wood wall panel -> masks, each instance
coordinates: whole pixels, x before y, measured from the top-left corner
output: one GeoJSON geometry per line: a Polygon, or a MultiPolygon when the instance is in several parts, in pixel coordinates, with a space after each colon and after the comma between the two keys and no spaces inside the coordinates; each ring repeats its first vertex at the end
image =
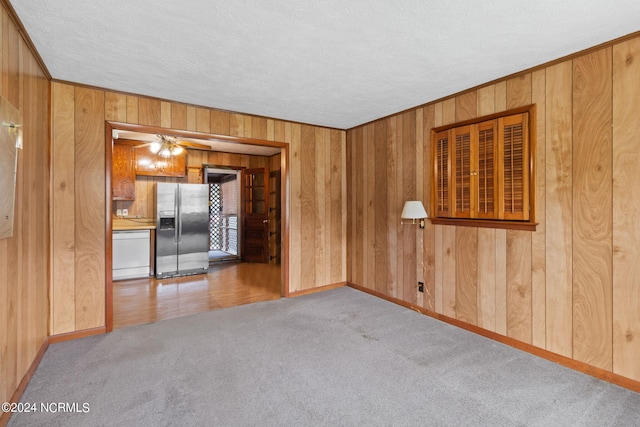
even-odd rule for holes
{"type": "Polygon", "coordinates": [[[456,231],[455,240],[456,249],[455,296],[455,310],[456,318],[474,325],[478,324],[477,302],[478,298],[477,294],[478,246],[478,229],[473,227],[458,227],[456,231]]]}
{"type": "MultiPolygon", "coordinates": [[[[387,200],[380,201],[386,209],[386,214],[380,215],[380,219],[385,222],[384,226],[380,231],[381,235],[384,230],[386,244],[385,263],[386,267],[384,272],[387,274],[384,285],[385,292],[397,298],[397,287],[393,281],[397,278],[398,270],[397,254],[398,252],[398,241],[397,224],[400,220],[400,212],[398,209],[400,202],[397,193],[392,185],[397,182],[397,144],[396,121],[395,117],[386,119],[383,127],[378,130],[386,132],[378,138],[382,140],[383,147],[376,145],[376,150],[384,151],[384,159],[386,159],[380,167],[385,171],[385,185],[389,186],[384,191],[384,196],[387,200]]],[[[377,195],[382,198],[383,194],[377,195]]],[[[377,140],[377,144],[382,143],[377,140]]]]}
{"type": "MultiPolygon", "coordinates": [[[[251,138],[263,140],[267,140],[267,119],[262,117],[252,117],[251,120],[252,125],[251,126],[251,138]]],[[[323,132],[329,132],[329,129],[324,128],[326,129],[322,129],[323,132]]]]}
{"type": "Polygon", "coordinates": [[[639,228],[640,200],[634,187],[638,181],[640,118],[636,113],[640,90],[640,36],[546,66],[370,123],[348,131],[348,230],[348,278],[355,283],[412,304],[417,303],[435,311],[538,347],[640,381],[640,314],[639,237],[631,231],[639,228]],[[416,240],[416,249],[405,246],[411,229],[396,219],[409,193],[428,199],[431,169],[429,129],[480,115],[485,115],[535,103],[533,147],[536,165],[534,177],[536,232],[429,225],[416,240]],[[424,271],[427,295],[417,295],[405,264],[414,262],[418,276],[424,271]],[[392,268],[376,265],[378,275],[368,273],[372,252],[376,263],[386,254],[392,268]],[[422,190],[405,193],[406,183],[423,181],[422,190]],[[383,155],[380,132],[387,127],[386,151],[383,155]],[[422,131],[411,132],[405,121],[413,121],[422,131]],[[412,152],[423,161],[412,160],[404,154],[412,152]],[[386,193],[386,203],[376,197],[386,193]]]}
{"type": "Polygon", "coordinates": [[[510,109],[532,104],[531,103],[531,73],[526,73],[526,74],[510,79],[506,81],[506,92],[507,98],[506,109],[510,109]]]}
{"type": "MultiPolygon", "coordinates": [[[[443,309],[443,314],[447,315],[451,317],[456,317],[456,283],[455,279],[456,269],[456,227],[448,226],[444,226],[442,230],[442,245],[439,249],[442,253],[442,265],[443,273],[442,277],[443,309]]],[[[456,98],[450,98],[442,102],[442,126],[456,122],[456,98]]]]}
{"type": "Polygon", "coordinates": [[[105,216],[105,195],[104,104],[105,100],[103,91],[77,87],[75,91],[75,164],[83,167],[75,167],[75,277],[76,283],[75,306],[76,330],[80,330],[98,327],[104,325],[105,315],[105,216]]]}
{"type": "Polygon", "coordinates": [[[477,91],[470,91],[455,98],[455,121],[457,122],[466,120],[471,119],[477,117],[477,91]]]}
{"type": "MultiPolygon", "coordinates": [[[[301,253],[315,253],[316,237],[316,202],[313,196],[316,192],[315,135],[315,131],[313,127],[306,125],[302,125],[301,130],[300,159],[300,169],[305,172],[301,174],[300,198],[301,204],[300,210],[301,212],[301,236],[300,249],[301,253]]],[[[306,289],[314,286],[316,283],[310,282],[316,275],[316,265],[315,256],[302,263],[301,272],[301,279],[304,283],[299,283],[299,289],[306,289]]]]}
{"type": "MultiPolygon", "coordinates": [[[[423,307],[430,310],[435,311],[435,249],[435,227],[431,222],[427,220],[423,234],[423,277],[425,288],[423,299],[423,307]]],[[[423,189],[422,200],[428,215],[430,214],[429,210],[431,193],[431,177],[429,173],[431,164],[430,135],[431,129],[435,127],[435,109],[433,105],[428,105],[423,110],[423,121],[422,144],[418,146],[423,152],[418,154],[423,156],[423,189]]],[[[417,140],[418,144],[420,143],[420,139],[417,140]]],[[[418,255],[422,252],[418,251],[418,255]]]]}
{"type": "Polygon", "coordinates": [[[126,122],[133,124],[139,124],[139,98],[135,96],[131,96],[127,95],[126,98],[126,122]]]}
{"type": "Polygon", "coordinates": [[[531,232],[507,230],[506,234],[507,240],[506,267],[507,290],[506,301],[507,313],[507,335],[526,343],[531,343],[531,232]]]}
{"type": "MultiPolygon", "coordinates": [[[[403,126],[401,143],[402,149],[402,172],[411,178],[403,179],[403,195],[402,204],[408,200],[416,200],[416,157],[415,153],[416,139],[416,115],[414,111],[409,111],[403,114],[403,126]]],[[[404,294],[405,300],[415,304],[417,302],[416,245],[416,239],[417,233],[421,232],[417,227],[413,226],[404,227],[403,243],[404,247],[403,252],[403,268],[404,294]]]]}
{"type": "Polygon", "coordinates": [[[139,124],[149,126],[157,127],[161,126],[161,102],[160,100],[142,97],[140,97],[138,101],[138,115],[139,124]]]}
{"type": "MultiPolygon", "coordinates": [[[[105,120],[120,122],[126,122],[127,118],[127,99],[126,95],[111,92],[107,92],[105,95],[105,120]]],[[[53,113],[56,114],[57,108],[67,108],[74,105],[74,102],[55,101],[62,105],[53,108],[53,113]]],[[[60,120],[63,122],[68,122],[68,120],[60,120]]],[[[56,83],[54,83],[55,88],[56,83]]]]}
{"type": "Polygon", "coordinates": [[[330,194],[329,201],[329,214],[331,218],[331,226],[327,231],[330,241],[326,246],[331,249],[329,253],[331,269],[330,274],[329,283],[338,283],[344,281],[346,277],[346,257],[342,255],[346,253],[346,178],[344,173],[346,164],[345,133],[337,130],[330,130],[330,157],[327,164],[330,172],[328,177],[330,194]],[[334,248],[342,248],[338,251],[334,248]]]}
{"type": "Polygon", "coordinates": [[[196,131],[197,129],[197,108],[190,105],[186,107],[186,130],[191,131],[196,131]]]}
{"type": "Polygon", "coordinates": [[[496,230],[482,228],[477,230],[477,284],[477,325],[483,328],[495,332],[496,306],[496,230]]]}
{"type": "Polygon", "coordinates": [[[366,189],[367,179],[365,172],[367,166],[365,156],[367,152],[367,148],[365,140],[365,128],[363,127],[354,132],[354,144],[357,155],[354,160],[355,172],[355,184],[358,191],[354,193],[356,210],[354,212],[354,218],[356,218],[355,235],[356,233],[356,247],[354,248],[356,261],[355,274],[356,283],[366,283],[366,253],[364,249],[366,245],[365,223],[367,206],[366,203],[366,189]]]}
{"type": "MultiPolygon", "coordinates": [[[[48,308],[50,271],[50,220],[49,210],[50,164],[49,117],[50,87],[44,73],[22,39],[17,27],[4,8],[0,8],[0,44],[2,51],[0,58],[0,94],[18,110],[22,126],[24,148],[17,151],[18,161],[15,196],[13,237],[0,239],[0,401],[9,401],[46,340],[49,316],[48,308]]],[[[0,426],[8,420],[6,414],[0,414],[0,426]]]]}
{"type": "Polygon", "coordinates": [[[54,82],[52,86],[53,112],[55,125],[52,130],[52,162],[56,165],[52,170],[52,191],[55,196],[51,207],[52,229],[52,280],[60,284],[51,293],[52,306],[50,331],[54,334],[65,333],[75,330],[75,175],[75,154],[74,145],[68,143],[74,139],[75,91],[73,86],[54,82]]]}
{"type": "Polygon", "coordinates": [[[637,190],[637,186],[640,181],[640,152],[638,141],[640,133],[640,121],[637,108],[640,97],[640,38],[635,38],[613,46],[613,250],[613,372],[640,381],[640,364],[637,359],[640,352],[640,311],[638,306],[640,299],[640,235],[640,194],[637,190]]]}
{"type": "MultiPolygon", "coordinates": [[[[313,154],[315,163],[314,169],[315,173],[313,179],[315,187],[313,194],[315,194],[314,224],[315,240],[315,256],[316,272],[315,276],[316,280],[322,283],[327,283],[327,255],[325,251],[325,228],[330,226],[330,216],[327,218],[327,183],[325,171],[326,157],[327,150],[329,146],[326,136],[325,129],[314,128],[315,142],[313,145],[314,150],[313,154]]],[[[251,123],[253,133],[253,120],[251,123]]]]}
{"type": "MultiPolygon", "coordinates": [[[[402,148],[403,132],[403,120],[402,116],[395,116],[389,120],[389,128],[392,132],[393,144],[392,148],[396,162],[395,173],[395,183],[392,183],[392,189],[395,194],[395,208],[397,211],[397,223],[401,223],[400,215],[404,204],[404,177],[402,148]]],[[[398,256],[394,267],[397,274],[393,293],[398,298],[402,299],[404,296],[404,286],[398,285],[404,283],[404,267],[403,263],[404,257],[398,256]]],[[[397,253],[403,253],[403,247],[405,228],[407,228],[403,226],[396,229],[395,243],[397,253]]],[[[395,231],[391,226],[388,230],[395,231]]]]}
{"type": "Polygon", "coordinates": [[[535,190],[536,197],[535,212],[535,218],[538,224],[532,235],[532,258],[531,262],[532,274],[532,344],[546,350],[546,222],[546,197],[545,172],[546,110],[546,73],[543,69],[532,72],[532,103],[536,105],[536,139],[534,148],[536,165],[535,190]]]}
{"type": "Polygon", "coordinates": [[[612,371],[612,255],[612,153],[612,50],[608,47],[573,60],[573,135],[575,142],[573,152],[573,261],[573,355],[575,359],[606,370],[612,371]]]}
{"type": "Polygon", "coordinates": [[[365,267],[363,272],[365,277],[365,283],[368,283],[371,288],[375,290],[375,237],[376,233],[375,226],[375,221],[376,213],[374,209],[375,190],[375,166],[374,125],[370,124],[365,127],[363,135],[363,142],[365,149],[364,168],[365,184],[364,201],[365,207],[363,214],[363,223],[364,227],[363,232],[366,244],[364,248],[365,267]]]}
{"type": "Polygon", "coordinates": [[[171,103],[171,128],[176,129],[187,129],[187,106],[183,104],[177,103],[171,103]]]}
{"type": "MultiPolygon", "coordinates": [[[[388,255],[389,247],[389,240],[388,231],[389,225],[387,219],[388,205],[388,174],[384,173],[374,174],[375,184],[375,201],[372,209],[382,214],[375,216],[375,239],[374,250],[376,286],[376,290],[383,293],[389,292],[392,288],[391,266],[390,265],[392,261],[388,255]]],[[[387,123],[386,119],[375,122],[374,129],[375,134],[374,138],[374,148],[375,170],[387,171],[388,160],[387,143],[387,123]]]]}
{"type": "Polygon", "coordinates": [[[244,136],[244,117],[240,114],[236,114],[232,113],[230,115],[229,128],[229,132],[231,136],[240,136],[240,137],[244,136]]]}
{"type": "Polygon", "coordinates": [[[209,109],[203,108],[196,108],[196,131],[206,133],[210,133],[211,129],[210,124],[211,118],[211,114],[209,109]]]}
{"type": "MultiPolygon", "coordinates": [[[[230,113],[216,110],[211,110],[211,117],[210,121],[211,125],[211,133],[225,135],[229,134],[230,124],[230,113]]],[[[281,139],[282,142],[285,139],[281,139]]]]}
{"type": "Polygon", "coordinates": [[[170,102],[165,101],[161,101],[160,110],[160,127],[167,128],[172,128],[172,106],[170,102]]]}
{"type": "Polygon", "coordinates": [[[456,317],[456,254],[457,250],[456,241],[456,227],[448,226],[444,226],[442,232],[442,245],[440,250],[442,251],[442,280],[443,304],[442,313],[450,317],[456,317]]]}
{"type": "MultiPolygon", "coordinates": [[[[414,146],[414,150],[416,174],[416,185],[415,200],[423,201],[424,185],[424,163],[423,146],[424,118],[423,109],[419,108],[415,110],[415,136],[416,140],[414,146]]],[[[424,256],[417,256],[424,253],[424,229],[418,229],[416,235],[416,255],[414,258],[416,261],[416,282],[414,282],[414,292],[419,286],[417,282],[424,282],[424,256]]],[[[416,305],[424,307],[424,292],[417,291],[416,294],[416,305]]],[[[427,205],[423,203],[426,211],[427,205]]]]}
{"type": "Polygon", "coordinates": [[[572,62],[568,61],[547,68],[546,81],[546,218],[547,234],[554,237],[547,240],[546,253],[546,267],[548,276],[552,281],[546,288],[546,308],[547,350],[569,357],[572,356],[572,199],[572,62]]]}

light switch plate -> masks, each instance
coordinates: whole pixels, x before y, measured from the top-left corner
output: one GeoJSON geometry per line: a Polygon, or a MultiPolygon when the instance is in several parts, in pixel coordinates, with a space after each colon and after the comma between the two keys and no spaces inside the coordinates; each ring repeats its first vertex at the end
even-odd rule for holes
{"type": "Polygon", "coordinates": [[[122,216],[126,217],[127,215],[128,217],[128,209],[122,209],[122,216]]]}
{"type": "Polygon", "coordinates": [[[122,216],[122,209],[117,209],[117,210],[116,212],[117,216],[122,216]]]}

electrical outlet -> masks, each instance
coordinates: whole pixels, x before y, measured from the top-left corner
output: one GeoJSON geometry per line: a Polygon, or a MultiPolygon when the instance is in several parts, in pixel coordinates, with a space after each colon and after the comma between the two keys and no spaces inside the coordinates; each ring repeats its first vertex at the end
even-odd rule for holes
{"type": "Polygon", "coordinates": [[[122,209],[122,216],[126,217],[127,215],[128,217],[128,209],[122,209]]]}
{"type": "Polygon", "coordinates": [[[418,282],[418,291],[422,293],[424,292],[424,282],[418,282]]]}
{"type": "Polygon", "coordinates": [[[122,216],[122,209],[117,209],[117,213],[116,211],[117,216],[122,216]]]}

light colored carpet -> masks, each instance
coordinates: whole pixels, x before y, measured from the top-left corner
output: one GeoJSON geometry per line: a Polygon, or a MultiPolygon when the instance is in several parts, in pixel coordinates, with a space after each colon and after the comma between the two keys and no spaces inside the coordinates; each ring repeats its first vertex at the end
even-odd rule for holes
{"type": "Polygon", "coordinates": [[[123,329],[108,334],[51,345],[23,395],[22,402],[55,402],[89,404],[89,412],[17,413],[11,419],[9,426],[307,426],[312,425],[343,426],[480,426],[549,425],[640,426],[640,395],[443,323],[348,287],[315,294],[225,309],[123,329]]]}

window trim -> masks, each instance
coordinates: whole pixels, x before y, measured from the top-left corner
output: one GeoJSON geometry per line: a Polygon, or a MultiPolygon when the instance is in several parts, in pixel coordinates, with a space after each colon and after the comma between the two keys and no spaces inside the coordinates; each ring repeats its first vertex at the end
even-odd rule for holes
{"type": "MultiPolygon", "coordinates": [[[[478,227],[535,231],[537,224],[535,220],[535,194],[536,180],[535,169],[536,137],[536,111],[535,104],[525,106],[442,126],[431,128],[431,152],[432,156],[430,176],[432,188],[430,201],[432,216],[430,220],[432,224],[478,227]],[[529,175],[528,182],[529,220],[518,220],[478,218],[437,217],[437,192],[436,173],[438,160],[436,150],[435,135],[451,129],[480,123],[522,113],[528,113],[528,159],[529,175]]],[[[453,184],[449,179],[449,196],[450,198],[453,184]]],[[[449,174],[451,171],[451,163],[455,159],[448,159],[449,165],[449,174]]],[[[453,143],[449,140],[448,144],[453,143]]]]}

